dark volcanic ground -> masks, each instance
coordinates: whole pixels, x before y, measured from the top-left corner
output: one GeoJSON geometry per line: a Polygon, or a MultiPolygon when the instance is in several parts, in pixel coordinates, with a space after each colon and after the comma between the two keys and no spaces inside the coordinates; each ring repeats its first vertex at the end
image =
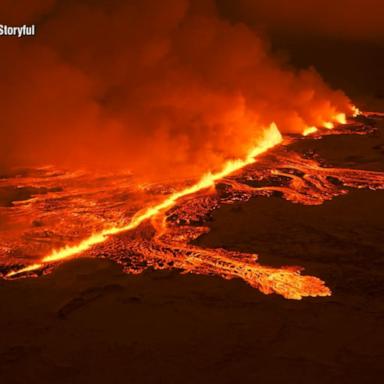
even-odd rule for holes
{"type": "MultiPolygon", "coordinates": [[[[382,217],[384,210],[384,191],[355,190],[320,206],[305,206],[291,203],[276,197],[269,198],[261,197],[242,204],[225,206],[215,212],[210,232],[196,241],[201,245],[259,253],[261,262],[270,265],[303,265],[309,274],[321,277],[334,292],[331,297],[289,301],[275,295],[266,296],[238,280],[226,281],[220,278],[154,271],[135,276],[125,274],[113,263],[101,260],[80,259],[63,264],[50,275],[39,278],[0,282],[0,382],[6,384],[21,383],[216,383],[380,383],[384,374],[384,267],[384,229],[382,217]]],[[[384,170],[383,135],[377,134],[372,136],[330,136],[322,140],[306,140],[296,145],[299,150],[315,149],[321,156],[337,166],[384,170]]]]}

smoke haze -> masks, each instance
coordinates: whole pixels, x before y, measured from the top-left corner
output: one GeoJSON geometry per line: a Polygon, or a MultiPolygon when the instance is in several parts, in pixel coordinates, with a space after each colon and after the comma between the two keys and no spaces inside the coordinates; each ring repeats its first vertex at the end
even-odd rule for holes
{"type": "Polygon", "coordinates": [[[340,0],[336,1],[330,0],[294,0],[290,1],[284,0],[240,0],[236,1],[228,0],[218,0],[224,13],[232,16],[232,18],[245,21],[251,24],[259,26],[271,31],[278,31],[293,35],[308,35],[327,36],[331,38],[366,41],[381,41],[384,37],[384,27],[383,4],[382,0],[340,0]]]}

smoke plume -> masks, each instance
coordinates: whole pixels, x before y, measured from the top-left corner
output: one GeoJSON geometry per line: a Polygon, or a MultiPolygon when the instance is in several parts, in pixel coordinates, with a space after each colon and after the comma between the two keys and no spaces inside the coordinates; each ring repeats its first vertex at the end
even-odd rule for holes
{"type": "Polygon", "coordinates": [[[133,171],[148,177],[196,174],[216,167],[227,159],[243,156],[257,141],[262,128],[274,121],[282,132],[302,132],[304,128],[331,120],[338,112],[350,112],[349,100],[342,92],[331,90],[313,69],[296,71],[274,55],[268,43],[254,30],[242,23],[234,23],[219,16],[214,2],[197,0],[131,1],[114,0],[108,1],[70,0],[63,2],[48,0],[17,2],[7,0],[0,4],[1,23],[11,25],[36,24],[37,36],[21,38],[1,36],[0,85],[0,169],[21,165],[53,164],[66,167],[109,167],[133,171]]]}

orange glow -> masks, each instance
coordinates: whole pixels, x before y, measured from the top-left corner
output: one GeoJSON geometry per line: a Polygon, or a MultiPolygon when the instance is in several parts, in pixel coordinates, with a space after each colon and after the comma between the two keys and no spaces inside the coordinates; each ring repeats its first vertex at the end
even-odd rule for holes
{"type": "Polygon", "coordinates": [[[71,257],[87,250],[94,245],[104,242],[109,236],[137,228],[144,221],[158,214],[164,210],[173,206],[177,200],[183,197],[197,192],[203,189],[213,186],[216,181],[254,162],[257,156],[278,144],[282,141],[282,137],[275,123],[272,123],[269,128],[264,130],[264,135],[256,145],[248,153],[244,159],[231,160],[224,164],[223,168],[219,171],[214,173],[208,173],[201,178],[197,183],[178,192],[172,194],[162,202],[147,209],[135,215],[129,224],[122,226],[114,226],[93,234],[76,245],[72,246],[67,246],[57,250],[53,250],[52,253],[43,258],[40,263],[35,264],[19,270],[10,272],[6,277],[11,277],[18,274],[35,270],[40,268],[43,264],[60,261],[71,257]]]}

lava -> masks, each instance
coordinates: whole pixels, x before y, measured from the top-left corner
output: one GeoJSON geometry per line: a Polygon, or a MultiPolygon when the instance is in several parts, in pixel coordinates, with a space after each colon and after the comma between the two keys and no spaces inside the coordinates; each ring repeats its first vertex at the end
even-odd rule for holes
{"type": "MultiPolygon", "coordinates": [[[[347,123],[347,119],[345,114],[343,113],[337,113],[339,114],[335,114],[332,118],[331,121],[324,121],[319,125],[322,127],[328,129],[332,129],[335,127],[335,123],[341,125],[339,124],[343,125],[347,123]]],[[[304,137],[314,133],[318,132],[318,128],[314,126],[309,126],[305,128],[304,129],[302,133],[304,137]]],[[[353,116],[357,116],[360,112],[355,106],[350,107],[353,112],[353,116]]]]}
{"type": "MultiPolygon", "coordinates": [[[[3,278],[12,278],[47,273],[59,262],[77,255],[108,258],[120,264],[127,273],[139,273],[150,266],[156,269],[174,268],[186,273],[218,275],[226,279],[239,278],[266,294],[276,293],[290,299],[300,299],[307,296],[327,296],[332,293],[322,280],[315,276],[301,275],[302,267],[270,267],[260,264],[258,255],[231,251],[224,249],[207,249],[193,245],[193,241],[208,230],[205,224],[213,211],[222,205],[245,201],[253,197],[277,194],[294,203],[309,205],[318,205],[337,196],[348,193],[349,188],[384,189],[384,173],[351,169],[324,167],[316,156],[299,154],[291,149],[289,142],[301,139],[292,137],[283,145],[275,146],[283,140],[276,126],[272,124],[256,147],[250,150],[246,158],[227,162],[221,170],[206,175],[196,183],[177,186],[174,182],[156,185],[138,186],[130,175],[97,178],[93,180],[81,173],[68,175],[46,170],[50,174],[39,177],[34,176],[17,179],[41,189],[44,184],[48,192],[43,195],[35,195],[8,208],[19,213],[20,218],[31,210],[31,217],[42,209],[46,215],[41,217],[42,224],[34,229],[27,239],[40,246],[40,252],[53,244],[56,231],[61,231],[64,237],[60,242],[75,244],[61,247],[44,257],[34,258],[32,262],[15,263],[15,243],[4,241],[0,256],[9,262],[8,266],[3,263],[3,278]],[[65,236],[66,223],[76,220],[84,224],[65,236]],[[71,209],[73,216],[57,221],[57,216],[71,209]],[[55,191],[53,187],[60,181],[67,188],[55,191]],[[143,200],[148,201],[147,208],[135,211],[135,206],[143,206],[143,200]],[[85,184],[83,188],[71,190],[71,181],[74,185],[85,184]],[[254,158],[272,148],[268,153],[254,158]],[[104,187],[101,193],[100,182],[104,187]],[[57,211],[62,206],[64,211],[57,211]],[[50,233],[48,222],[52,229],[50,233]]],[[[355,122],[351,127],[339,128],[333,133],[370,133],[372,128],[355,122]]],[[[327,134],[328,129],[316,128],[317,135],[327,134]]],[[[331,120],[347,121],[342,115],[331,120]]],[[[8,178],[2,184],[9,184],[12,178],[8,178]]],[[[26,239],[26,231],[22,237],[26,239]]]]}
{"type": "Polygon", "coordinates": [[[276,125],[272,123],[269,128],[264,131],[264,135],[257,144],[248,153],[246,158],[228,161],[219,172],[205,174],[197,183],[182,190],[172,194],[162,202],[143,211],[134,216],[132,220],[126,225],[120,227],[114,226],[93,234],[76,245],[72,246],[67,246],[59,250],[55,250],[50,254],[43,258],[39,263],[8,273],[6,277],[11,277],[17,274],[28,272],[41,268],[43,263],[49,263],[63,260],[85,251],[94,245],[104,242],[108,236],[113,235],[136,228],[144,221],[154,216],[163,210],[171,207],[178,199],[214,185],[214,182],[243,167],[254,162],[257,156],[281,142],[282,138],[280,133],[276,125]]]}

